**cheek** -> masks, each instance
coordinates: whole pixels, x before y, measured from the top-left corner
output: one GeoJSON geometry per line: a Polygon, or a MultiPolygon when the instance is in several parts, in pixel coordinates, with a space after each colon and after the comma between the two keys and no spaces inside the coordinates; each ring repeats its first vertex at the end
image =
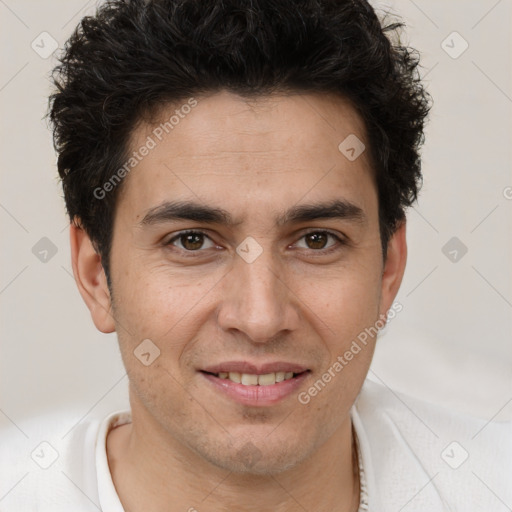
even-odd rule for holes
{"type": "Polygon", "coordinates": [[[174,328],[182,328],[186,322],[182,322],[196,304],[204,297],[208,287],[208,280],[199,279],[177,272],[173,272],[163,266],[153,266],[146,264],[138,268],[126,269],[122,279],[114,283],[114,298],[119,319],[133,326],[130,330],[146,337],[160,338],[174,328]]]}
{"type": "Polygon", "coordinates": [[[364,264],[364,261],[347,265],[334,270],[319,272],[304,279],[301,288],[303,301],[313,313],[327,324],[329,334],[340,341],[345,340],[352,335],[356,334],[357,329],[363,328],[376,321],[379,312],[380,292],[381,284],[379,268],[372,264],[364,264]]]}

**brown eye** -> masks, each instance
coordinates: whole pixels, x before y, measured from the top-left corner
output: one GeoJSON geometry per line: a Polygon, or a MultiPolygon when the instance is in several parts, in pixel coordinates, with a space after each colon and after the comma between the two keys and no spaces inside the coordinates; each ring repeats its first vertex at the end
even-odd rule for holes
{"type": "Polygon", "coordinates": [[[328,251],[332,248],[334,249],[337,245],[343,245],[343,240],[339,237],[332,233],[325,231],[316,231],[305,234],[301,238],[301,243],[297,245],[302,249],[310,249],[314,251],[319,251],[323,250],[328,251]],[[328,242],[330,238],[332,241],[328,242]]]}
{"type": "Polygon", "coordinates": [[[185,251],[192,252],[196,252],[202,249],[207,249],[213,247],[214,245],[207,235],[201,232],[193,231],[188,232],[183,232],[177,235],[169,240],[168,245],[172,245],[181,249],[185,251]],[[210,245],[204,245],[209,242],[210,245]]]}
{"type": "Polygon", "coordinates": [[[328,233],[317,232],[315,233],[311,233],[305,236],[306,243],[310,249],[322,249],[326,246],[328,239],[328,233]]]}
{"type": "Polygon", "coordinates": [[[184,248],[188,250],[193,250],[200,249],[204,242],[203,238],[204,238],[202,234],[188,234],[180,236],[180,240],[184,248]]]}

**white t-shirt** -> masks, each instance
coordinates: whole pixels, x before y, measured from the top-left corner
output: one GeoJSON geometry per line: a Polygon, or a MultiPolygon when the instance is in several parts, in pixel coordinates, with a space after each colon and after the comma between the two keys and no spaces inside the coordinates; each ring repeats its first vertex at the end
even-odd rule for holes
{"type": "MultiPolygon", "coordinates": [[[[351,412],[359,448],[362,480],[361,511],[380,512],[507,512],[512,508],[512,422],[489,422],[460,414],[396,393],[385,387],[367,380],[351,412]]],[[[4,418],[0,423],[0,512],[124,512],[114,486],[108,466],[105,444],[108,430],[131,420],[130,411],[116,411],[102,419],[83,419],[66,434],[65,430],[71,423],[69,411],[39,416],[23,424],[22,430],[4,418]]]]}

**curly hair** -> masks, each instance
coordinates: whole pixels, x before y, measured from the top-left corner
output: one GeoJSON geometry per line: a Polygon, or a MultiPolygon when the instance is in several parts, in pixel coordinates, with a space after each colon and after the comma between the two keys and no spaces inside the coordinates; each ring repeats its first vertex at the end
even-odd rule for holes
{"type": "Polygon", "coordinates": [[[127,160],[130,137],[137,123],[160,106],[198,95],[226,90],[244,97],[264,96],[276,92],[335,93],[350,101],[365,122],[371,161],[377,179],[380,229],[384,258],[388,240],[405,216],[405,209],[416,200],[421,181],[420,147],[424,141],[424,124],[432,103],[418,76],[419,56],[417,51],[393,41],[388,35],[398,35],[404,24],[396,19],[385,27],[366,0],[157,0],[108,0],[92,16],[83,18],[67,42],[52,76],[56,89],[49,99],[49,113],[67,210],[72,222],[78,223],[87,232],[100,256],[107,277],[115,208],[120,186],[100,199],[93,193],[127,160]]]}

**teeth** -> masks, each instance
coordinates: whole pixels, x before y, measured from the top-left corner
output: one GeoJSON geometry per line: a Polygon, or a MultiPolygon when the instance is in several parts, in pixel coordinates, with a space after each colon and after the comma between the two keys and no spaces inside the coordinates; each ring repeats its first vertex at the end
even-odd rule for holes
{"type": "Polygon", "coordinates": [[[271,385],[293,378],[293,372],[278,372],[259,375],[234,372],[219,372],[218,377],[222,379],[228,379],[236,383],[240,383],[244,385],[260,385],[262,386],[271,385]]]}
{"type": "Polygon", "coordinates": [[[229,372],[228,377],[231,381],[238,383],[241,383],[241,374],[237,372],[229,372]]]}
{"type": "Polygon", "coordinates": [[[257,385],[258,383],[258,377],[257,375],[241,373],[241,383],[244,385],[257,385]]]}
{"type": "Polygon", "coordinates": [[[276,375],[275,373],[271,373],[269,374],[265,374],[257,376],[258,384],[263,386],[275,384],[276,380],[276,375]]]}

